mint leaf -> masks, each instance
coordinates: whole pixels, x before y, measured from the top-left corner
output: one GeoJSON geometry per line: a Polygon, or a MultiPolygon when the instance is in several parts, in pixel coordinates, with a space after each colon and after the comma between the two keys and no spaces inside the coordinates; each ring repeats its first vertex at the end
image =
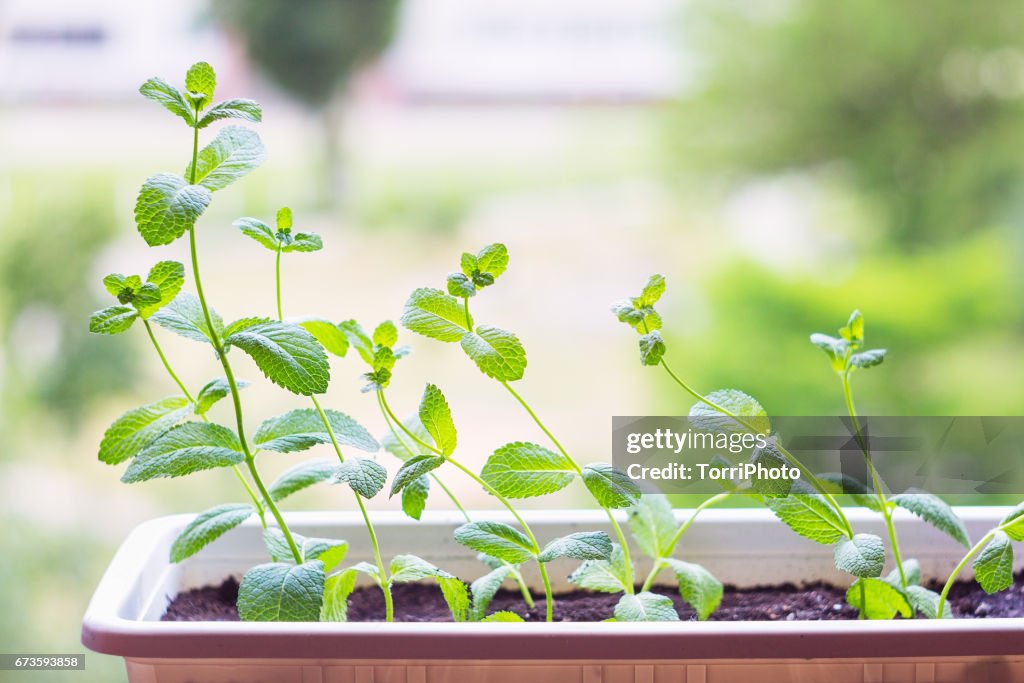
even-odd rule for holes
{"type": "Polygon", "coordinates": [[[656,366],[661,363],[663,357],[666,352],[666,346],[659,331],[656,330],[643,335],[639,341],[639,345],[641,360],[642,364],[646,366],[656,366]]]}
{"type": "Polygon", "coordinates": [[[511,575],[514,569],[511,565],[503,564],[493,569],[488,573],[472,582],[470,586],[470,592],[472,596],[472,607],[470,611],[470,620],[479,621],[484,618],[487,608],[506,579],[511,575]]]}
{"type": "Polygon", "coordinates": [[[271,322],[256,325],[230,335],[225,340],[226,345],[235,346],[251,356],[265,376],[274,383],[294,393],[304,395],[320,394],[326,392],[329,379],[329,364],[323,348],[311,334],[299,326],[285,323],[271,322]]]}
{"type": "Polygon", "coordinates": [[[885,548],[881,539],[877,535],[860,533],[855,535],[851,538],[843,538],[835,545],[834,554],[835,566],[840,570],[858,577],[880,577],[885,561],[885,548]]]}
{"type": "Polygon", "coordinates": [[[324,594],[325,580],[323,563],[317,560],[297,565],[274,563],[259,565],[250,569],[245,575],[239,587],[238,606],[239,617],[244,621],[288,621],[295,622],[319,620],[324,594]]]}
{"type": "Polygon", "coordinates": [[[276,252],[280,245],[279,239],[274,230],[265,223],[255,218],[249,217],[241,217],[233,222],[233,226],[238,228],[245,235],[251,238],[265,247],[270,250],[276,252]]]}
{"type": "Polygon", "coordinates": [[[304,318],[290,321],[296,323],[308,332],[329,352],[340,357],[345,357],[349,347],[349,340],[343,331],[336,325],[324,319],[318,318],[304,318]]]}
{"type": "MultiPolygon", "coordinates": [[[[792,488],[793,480],[783,477],[776,479],[754,477],[751,481],[751,490],[766,497],[776,497],[788,495],[792,488]]],[[[763,448],[755,447],[754,455],[752,460],[755,465],[761,466],[768,470],[785,466],[789,463],[778,448],[774,439],[766,441],[763,448]]]]}
{"type": "Polygon", "coordinates": [[[358,322],[354,320],[349,320],[339,323],[338,327],[343,331],[350,343],[358,352],[363,360],[368,364],[372,364],[374,356],[374,344],[358,322]]]}
{"type": "Polygon", "coordinates": [[[194,171],[191,162],[185,171],[185,177],[194,178],[194,182],[211,191],[222,189],[250,172],[260,165],[265,158],[265,151],[258,135],[252,130],[238,126],[227,126],[219,131],[213,141],[199,152],[194,171]]]}
{"type": "Polygon", "coordinates": [[[404,487],[402,491],[401,503],[403,512],[408,516],[413,519],[419,520],[424,510],[429,495],[430,483],[429,478],[424,475],[415,479],[404,487]]]}
{"type": "Polygon", "coordinates": [[[940,498],[932,494],[915,489],[911,489],[904,493],[891,497],[890,501],[898,506],[908,510],[928,523],[947,534],[962,545],[969,548],[971,544],[967,530],[964,524],[948,504],[940,498]]]}
{"type": "Polygon", "coordinates": [[[309,233],[301,232],[296,234],[282,247],[282,251],[286,253],[297,252],[313,252],[321,250],[323,246],[322,240],[320,236],[314,233],[309,233]]]}
{"type": "Polygon", "coordinates": [[[455,297],[466,298],[476,295],[476,286],[468,276],[462,273],[450,273],[447,277],[447,287],[448,293],[455,297]]]}
{"type": "Polygon", "coordinates": [[[455,622],[465,622],[469,620],[470,604],[468,589],[465,583],[453,576],[440,577],[436,579],[442,591],[443,596],[455,622]]]}
{"type": "MultiPolygon", "coordinates": [[[[905,597],[914,609],[926,618],[931,619],[938,618],[938,608],[940,597],[939,593],[918,585],[908,585],[905,591],[905,597]]],[[[943,612],[943,618],[953,618],[952,610],[947,607],[943,612]]]]}
{"type": "MultiPolygon", "coordinates": [[[[347,541],[322,538],[309,538],[296,533],[292,532],[292,538],[298,548],[303,561],[319,560],[324,563],[325,571],[329,572],[341,562],[347,553],[348,547],[347,541]]],[[[265,544],[271,556],[275,562],[280,562],[294,564],[294,557],[287,539],[281,529],[274,527],[270,527],[264,530],[263,536],[265,544]]]]}
{"type": "MultiPolygon", "coordinates": [[[[163,328],[192,340],[213,344],[214,337],[206,322],[201,303],[198,298],[187,292],[181,292],[170,304],[158,311],[152,316],[152,320],[163,328]]],[[[223,336],[224,332],[223,321],[215,310],[209,309],[217,337],[223,336]]]]}
{"type": "Polygon", "coordinates": [[[300,463],[281,474],[270,486],[268,490],[271,499],[277,502],[294,493],[320,482],[328,480],[336,474],[338,464],[335,460],[323,459],[315,459],[300,463]]]}
{"type": "Polygon", "coordinates": [[[638,622],[667,621],[679,621],[679,617],[670,598],[649,592],[642,592],[634,595],[624,594],[614,609],[614,616],[617,621],[638,622]]]}
{"type": "MultiPolygon", "coordinates": [[[[402,429],[396,425],[394,431],[390,430],[382,437],[381,444],[385,450],[401,460],[407,460],[420,454],[421,447],[406,435],[402,429]]],[[[434,445],[433,439],[426,431],[419,419],[418,415],[413,415],[404,420],[402,424],[419,439],[427,444],[434,445]]]]}
{"type": "Polygon", "coordinates": [[[455,451],[457,443],[457,435],[450,410],[443,394],[438,387],[432,384],[427,384],[424,390],[419,407],[419,420],[444,456],[449,456],[455,451]]]}
{"type": "Polygon", "coordinates": [[[355,588],[358,572],[353,569],[347,569],[342,572],[326,578],[325,582],[323,602],[320,615],[320,621],[327,622],[347,622],[347,600],[355,588]]]}
{"type": "Polygon", "coordinates": [[[195,125],[195,119],[193,108],[178,89],[159,78],[150,78],[140,87],[139,92],[145,97],[159,104],[172,113],[182,118],[190,127],[195,125]]]}
{"type": "Polygon", "coordinates": [[[136,301],[136,306],[142,318],[150,318],[156,311],[172,302],[181,290],[184,282],[184,267],[181,263],[174,261],[160,261],[152,267],[147,277],[147,285],[152,285],[158,288],[158,297],[151,301],[136,301]]]}
{"type": "Polygon", "coordinates": [[[630,300],[612,303],[611,309],[619,321],[628,324],[641,335],[662,329],[662,318],[652,307],[637,308],[630,300]]]}
{"type": "Polygon", "coordinates": [[[252,122],[262,122],[262,109],[258,103],[249,99],[230,99],[221,102],[208,109],[198,122],[198,128],[203,129],[215,121],[230,118],[239,119],[252,122]]]}
{"type": "Polygon", "coordinates": [[[230,466],[242,462],[245,457],[237,437],[230,429],[213,423],[187,422],[170,429],[144,449],[131,463],[122,477],[123,483],[135,483],[156,478],[183,476],[207,469],[230,466]]]}
{"type": "Polygon", "coordinates": [[[723,585],[709,572],[700,565],[681,561],[673,558],[667,558],[666,562],[675,575],[679,586],[680,594],[684,601],[694,609],[699,620],[706,620],[718,607],[721,602],[724,591],[723,585]]]}
{"type": "Polygon", "coordinates": [[[223,504],[202,512],[186,526],[173,543],[170,552],[170,562],[178,563],[195,554],[204,547],[243,522],[255,512],[255,508],[248,504],[223,504]]]}
{"type": "Polygon", "coordinates": [[[123,414],[107,429],[101,442],[98,456],[100,461],[111,465],[118,464],[136,455],[147,446],[190,413],[193,406],[182,396],[172,396],[131,410],[123,414]]]}
{"type": "Polygon", "coordinates": [[[830,359],[833,369],[841,373],[845,367],[845,363],[846,353],[849,347],[849,342],[843,339],[819,333],[810,334],[810,342],[823,350],[830,359]]]}
{"type": "Polygon", "coordinates": [[[454,531],[455,540],[462,545],[512,564],[519,564],[535,557],[533,545],[526,535],[506,524],[487,521],[466,523],[454,531]]]}
{"type": "Polygon", "coordinates": [[[860,368],[869,368],[879,365],[884,361],[887,351],[886,349],[874,349],[854,354],[850,358],[850,364],[855,367],[860,368]]]}
{"type": "Polygon", "coordinates": [[[642,551],[654,560],[668,555],[670,546],[678,527],[672,508],[665,496],[658,494],[646,494],[641,496],[636,505],[629,510],[628,522],[631,534],[642,551]]]}
{"type": "Polygon", "coordinates": [[[205,108],[212,100],[216,84],[216,77],[213,68],[206,62],[199,62],[192,65],[188,70],[186,76],[186,89],[190,94],[203,96],[196,103],[199,108],[205,108]]]}
{"type": "Polygon", "coordinates": [[[627,590],[629,573],[624,552],[618,544],[613,544],[612,552],[609,560],[589,560],[582,563],[568,578],[569,582],[582,588],[600,592],[615,593],[627,590]]]}
{"type": "Polygon", "coordinates": [[[189,184],[179,176],[167,173],[158,173],[148,178],[140,189],[134,212],[137,229],[149,246],[158,246],[171,243],[183,235],[186,230],[191,229],[210,203],[211,197],[210,191],[207,187],[189,184]]]}
{"type": "Polygon", "coordinates": [[[407,554],[395,556],[390,563],[389,571],[393,583],[404,583],[418,581],[429,578],[452,578],[451,574],[440,569],[431,563],[417,556],[407,554]]]}
{"type": "Polygon", "coordinates": [[[1000,524],[1000,528],[1014,541],[1024,541],[1024,503],[1019,503],[1011,512],[1004,517],[1000,524]]]}
{"type": "Polygon", "coordinates": [[[466,332],[461,339],[462,348],[484,374],[499,381],[515,381],[522,378],[527,364],[525,352],[518,338],[512,333],[496,327],[482,325],[477,327],[476,332],[466,332]]]}
{"type": "Polygon", "coordinates": [[[476,258],[476,271],[490,275],[495,279],[505,272],[509,262],[509,258],[507,249],[505,245],[500,243],[496,243],[486,246],[479,252],[476,258]]]}
{"type": "Polygon", "coordinates": [[[608,534],[602,531],[595,532],[576,532],[556,539],[547,544],[537,558],[539,562],[546,563],[562,557],[582,560],[609,560],[612,552],[612,543],[608,534]]]}
{"type": "Polygon", "coordinates": [[[398,332],[396,327],[392,321],[388,320],[379,324],[373,333],[372,341],[376,345],[388,347],[394,347],[398,340],[398,332]]]}
{"type": "Polygon", "coordinates": [[[489,623],[493,622],[514,623],[523,623],[524,619],[519,615],[510,611],[504,610],[492,614],[482,618],[480,621],[489,623]]]}
{"type": "Polygon", "coordinates": [[[905,618],[912,618],[914,611],[907,598],[901,591],[883,580],[875,578],[858,578],[849,588],[846,595],[847,602],[861,613],[865,618],[887,620],[891,619],[898,613],[905,618]]]}
{"type": "Polygon", "coordinates": [[[577,475],[575,469],[568,459],[537,444],[526,442],[512,442],[499,448],[490,456],[481,472],[481,478],[502,495],[511,498],[523,498],[547,495],[558,491],[569,485],[577,475]]]}
{"type": "MultiPolygon", "coordinates": [[[[227,380],[223,378],[217,378],[207,383],[200,391],[196,399],[195,414],[202,415],[207,413],[212,406],[222,399],[230,395],[230,386],[227,380]]],[[[236,382],[237,389],[242,389],[250,385],[246,381],[240,380],[236,382]]]]}
{"type": "Polygon", "coordinates": [[[828,485],[827,490],[833,494],[848,495],[856,504],[877,512],[881,511],[878,498],[874,495],[868,492],[866,486],[861,482],[847,475],[839,473],[822,473],[817,475],[820,480],[828,485]]]}
{"type": "MultiPolygon", "coordinates": [[[[921,577],[919,562],[915,559],[908,559],[902,562],[903,572],[906,578],[907,584],[919,584],[921,577]]],[[[899,569],[892,569],[887,576],[883,579],[895,587],[902,588],[902,584],[899,569]]]]}
{"type": "MultiPolygon", "coordinates": [[[[709,401],[742,419],[753,427],[757,433],[768,434],[771,428],[770,421],[764,408],[752,397],[739,390],[727,389],[712,392],[706,396],[709,401]]],[[[696,428],[709,431],[746,433],[750,431],[746,426],[702,401],[700,401],[691,408],[689,415],[691,425],[696,428]]]]}
{"type": "MultiPolygon", "coordinates": [[[[306,450],[316,445],[330,443],[330,435],[317,411],[313,409],[296,409],[275,417],[269,418],[260,425],[253,437],[253,441],[259,449],[285,453],[306,450]]],[[[336,439],[340,445],[351,446],[371,453],[379,450],[379,445],[369,432],[351,417],[338,411],[328,409],[324,411],[336,439]]]]}
{"type": "Polygon", "coordinates": [[[226,329],[220,334],[220,338],[226,338],[238,332],[248,329],[257,325],[271,322],[271,319],[264,317],[246,317],[234,321],[227,325],[226,329]]]}
{"type": "Polygon", "coordinates": [[[383,488],[387,478],[387,472],[381,465],[371,459],[356,457],[352,457],[347,459],[337,467],[331,482],[348,484],[357,494],[367,499],[373,498],[383,488]]]}
{"type": "Polygon", "coordinates": [[[976,580],[985,592],[990,594],[999,592],[1010,587],[1013,582],[1013,562],[1014,556],[1011,540],[1004,531],[997,530],[994,534],[992,539],[975,559],[972,564],[976,580]]]}
{"type": "Polygon", "coordinates": [[[89,331],[93,333],[108,334],[119,334],[129,329],[139,314],[132,306],[112,306],[93,313],[89,322],[89,331]]]}
{"type": "Polygon", "coordinates": [[[400,321],[402,325],[411,331],[443,342],[456,342],[461,340],[464,334],[472,329],[472,321],[467,319],[465,309],[459,300],[439,290],[430,288],[421,288],[414,291],[406,303],[400,321]]]}
{"type": "Polygon", "coordinates": [[[662,275],[656,274],[651,276],[642,291],[641,295],[635,303],[637,308],[649,307],[654,305],[659,300],[666,290],[666,284],[665,279],[662,275]]]}
{"type": "Polygon", "coordinates": [[[610,465],[603,463],[589,464],[583,468],[582,477],[587,488],[601,506],[607,508],[627,508],[633,506],[640,500],[641,492],[639,488],[624,472],[615,469],[610,465]]]}
{"type": "Polygon", "coordinates": [[[431,454],[427,454],[414,457],[404,463],[394,477],[389,495],[390,498],[429,472],[439,467],[445,462],[444,458],[431,454]]]}
{"type": "Polygon", "coordinates": [[[774,513],[777,517],[798,534],[818,543],[829,545],[834,543],[846,535],[845,525],[825,499],[818,494],[808,493],[802,487],[794,486],[792,494],[784,497],[766,498],[764,502],[774,513]]]}

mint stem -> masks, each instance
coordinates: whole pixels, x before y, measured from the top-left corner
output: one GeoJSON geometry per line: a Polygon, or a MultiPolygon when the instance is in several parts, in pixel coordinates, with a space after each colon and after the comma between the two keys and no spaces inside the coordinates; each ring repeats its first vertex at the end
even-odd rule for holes
{"type": "Polygon", "coordinates": [[[651,570],[641,588],[641,592],[645,592],[650,589],[657,576],[664,567],[662,560],[672,556],[681,538],[696,520],[700,512],[716,504],[726,500],[731,496],[733,492],[724,492],[709,498],[696,507],[691,515],[678,529],[666,548],[660,550],[661,557],[657,558],[651,570]]]}
{"type": "Polygon", "coordinates": [[[958,576],[972,558],[980,552],[985,545],[991,541],[995,534],[1000,528],[998,527],[991,530],[972,547],[957,565],[947,580],[940,594],[936,615],[940,620],[943,616],[945,607],[950,589],[958,576]]]}

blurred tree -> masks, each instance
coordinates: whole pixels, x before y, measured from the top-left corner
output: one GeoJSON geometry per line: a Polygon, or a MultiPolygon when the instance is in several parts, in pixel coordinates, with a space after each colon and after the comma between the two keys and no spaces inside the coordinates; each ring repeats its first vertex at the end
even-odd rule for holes
{"type": "Polygon", "coordinates": [[[387,46],[392,35],[400,0],[262,0],[258,2],[236,1],[213,3],[214,12],[229,28],[239,33],[246,47],[249,58],[273,83],[322,117],[325,171],[322,200],[335,206],[342,187],[341,151],[336,141],[341,121],[341,110],[338,98],[358,70],[379,56],[387,46]]]}
{"type": "Polygon", "coordinates": [[[951,0],[866,0],[835,3],[812,0],[740,1],[700,0],[685,15],[686,47],[698,60],[698,85],[673,117],[673,138],[678,144],[675,156],[699,171],[720,170],[746,175],[805,170],[839,161],[840,176],[880,211],[893,238],[905,247],[925,239],[946,239],[968,230],[987,227],[1015,208],[1013,196],[1022,179],[1024,135],[1024,44],[1019,28],[1024,22],[1024,4],[951,0]]]}

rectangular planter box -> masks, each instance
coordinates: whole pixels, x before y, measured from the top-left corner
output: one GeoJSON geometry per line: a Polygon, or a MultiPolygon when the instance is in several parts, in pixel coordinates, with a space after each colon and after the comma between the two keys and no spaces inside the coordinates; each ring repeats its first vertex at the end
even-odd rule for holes
{"type": "MultiPolygon", "coordinates": [[[[251,519],[180,566],[168,563],[169,545],[193,516],[179,515],[152,520],[135,529],[116,554],[84,616],[82,643],[92,651],[125,657],[130,683],[443,683],[461,681],[500,683],[710,683],[806,681],[877,683],[980,681],[1024,681],[1024,619],[902,620],[897,621],[463,624],[445,623],[277,623],[159,622],[167,603],[180,590],[216,583],[267,560],[258,523],[251,519]]],[[[764,509],[706,510],[684,538],[675,556],[704,565],[723,582],[740,586],[817,580],[850,581],[833,568],[832,549],[800,538],[764,509]]],[[[392,511],[374,514],[385,556],[412,552],[469,581],[486,571],[470,552],[453,541],[450,531],[463,520],[452,512],[427,513],[419,523],[392,511]]],[[[919,559],[924,580],[947,576],[964,552],[955,542],[909,515],[896,516],[904,556],[919,559]]],[[[306,535],[347,539],[352,546],[345,565],[370,558],[361,519],[349,513],[295,513],[287,516],[295,531],[306,535]]],[[[575,531],[603,529],[601,511],[534,511],[524,515],[541,542],[575,531]]],[[[959,508],[972,538],[979,538],[1006,514],[1003,508],[959,508]]],[[[886,536],[879,515],[851,508],[848,515],[857,530],[886,536]]],[[[552,563],[556,591],[568,587],[565,578],[577,562],[552,563]]],[[[507,513],[486,511],[475,518],[512,522],[507,513]]],[[[637,553],[638,572],[649,570],[637,553]]],[[[691,511],[679,510],[681,520],[691,511]]]]}

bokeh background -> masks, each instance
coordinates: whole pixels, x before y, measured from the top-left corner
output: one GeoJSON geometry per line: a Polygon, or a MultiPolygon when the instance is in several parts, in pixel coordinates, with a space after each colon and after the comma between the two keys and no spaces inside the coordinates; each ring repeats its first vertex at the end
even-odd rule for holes
{"type": "MultiPolygon", "coordinates": [[[[500,239],[511,251],[511,270],[474,302],[477,318],[518,332],[530,362],[521,391],[580,460],[608,459],[611,415],[685,413],[691,404],[659,372],[639,366],[635,335],[610,315],[609,303],[635,293],[652,271],[667,275],[666,338],[674,366],[701,390],[736,386],[756,396],[774,414],[829,414],[843,409],[840,391],[823,355],[806,341],[810,331],[833,332],[856,306],[865,313],[869,343],[890,349],[886,364],[856,379],[862,413],[1010,415],[1024,411],[1024,318],[1021,307],[1024,236],[1024,6],[1000,1],[919,0],[822,3],[811,0],[342,0],[160,1],[0,0],[0,579],[0,650],[78,653],[78,619],[119,539],[144,518],[242,499],[235,478],[218,470],[183,480],[126,487],[95,455],[103,430],[124,409],[174,392],[140,329],[112,339],[87,333],[88,314],[109,303],[99,280],[108,272],[143,273],[157,260],[183,257],[182,245],[149,250],[135,232],[131,214],[137,187],[152,172],[185,167],[190,135],[179,121],[137,94],[138,84],[154,74],[180,85],[188,64],[203,59],[218,69],[218,97],[253,97],[263,103],[267,163],[218,196],[198,227],[210,299],[226,319],[273,313],[273,257],[229,225],[240,214],[269,220],[280,205],[293,206],[298,227],[323,234],[325,251],[285,259],[285,312],[376,322],[399,317],[405,297],[417,286],[441,286],[463,252],[500,239]]],[[[414,349],[388,392],[397,411],[412,412],[425,380],[441,384],[456,415],[463,460],[480,465],[501,442],[543,438],[499,386],[482,376],[459,349],[402,334],[414,349]]],[[[327,404],[383,432],[372,396],[360,394],[359,363],[352,357],[336,365],[327,404]]],[[[159,333],[172,362],[193,388],[218,375],[213,357],[193,343],[159,333]]],[[[282,390],[258,385],[244,392],[250,424],[298,404],[282,390]]],[[[79,682],[121,680],[120,661],[91,654],[79,682]]],[[[289,508],[337,508],[348,503],[327,487],[291,498],[289,508]]],[[[469,505],[486,508],[488,501],[466,481],[448,477],[469,505]]],[[[260,462],[270,476],[306,456],[273,456],[260,462]]],[[[586,499],[575,489],[541,505],[582,505],[586,499]]],[[[69,681],[68,674],[39,674],[32,681],[69,681]]],[[[256,368],[238,359],[240,374],[258,380],[256,368]]],[[[428,507],[447,507],[436,491],[428,507]]]]}

